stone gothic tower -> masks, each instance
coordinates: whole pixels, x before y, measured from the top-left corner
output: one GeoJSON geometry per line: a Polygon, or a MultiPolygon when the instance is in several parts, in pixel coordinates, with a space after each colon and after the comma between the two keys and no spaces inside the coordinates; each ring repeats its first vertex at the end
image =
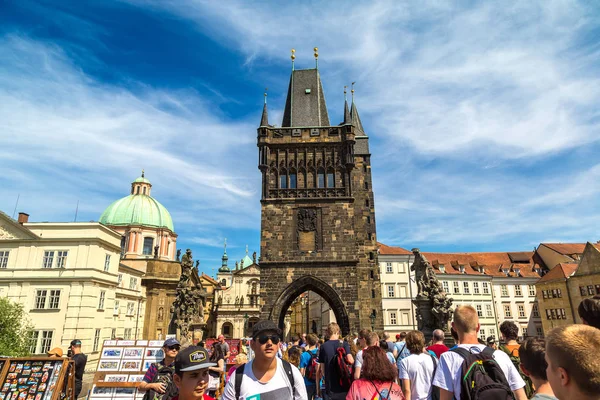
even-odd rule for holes
{"type": "Polygon", "coordinates": [[[331,306],[344,333],[364,327],[382,329],[381,290],[377,260],[377,241],[368,138],[363,128],[354,100],[353,89],[351,109],[345,101],[344,120],[340,125],[331,126],[319,72],[315,69],[292,70],[281,128],[269,125],[266,98],[258,134],[259,166],[262,176],[261,221],[261,317],[271,319],[283,327],[286,310],[295,298],[304,291],[311,290],[322,296],[331,306]]]}

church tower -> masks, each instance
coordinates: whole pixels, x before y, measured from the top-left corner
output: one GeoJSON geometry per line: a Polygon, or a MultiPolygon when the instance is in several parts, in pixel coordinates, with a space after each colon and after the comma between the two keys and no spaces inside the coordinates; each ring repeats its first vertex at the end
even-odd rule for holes
{"type": "MultiPolygon", "coordinates": [[[[258,134],[259,166],[262,176],[261,221],[261,317],[271,319],[283,326],[286,309],[298,295],[307,290],[315,291],[330,304],[344,333],[364,327],[383,329],[381,290],[377,260],[377,245],[374,202],[371,177],[371,166],[368,140],[354,102],[354,89],[350,110],[345,100],[343,122],[338,125],[331,125],[318,68],[298,70],[292,69],[281,128],[269,125],[266,97],[258,134]]],[[[295,56],[292,50],[292,67],[295,56]]],[[[318,61],[317,48],[314,57],[318,61]]]]}

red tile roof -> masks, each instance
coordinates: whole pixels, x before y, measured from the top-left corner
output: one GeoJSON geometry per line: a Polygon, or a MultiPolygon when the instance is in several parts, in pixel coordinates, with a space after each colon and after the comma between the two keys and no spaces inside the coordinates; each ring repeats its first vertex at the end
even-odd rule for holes
{"type": "Polygon", "coordinates": [[[561,263],[552,269],[537,282],[540,283],[545,283],[554,281],[563,280],[570,276],[577,269],[578,265],[577,263],[561,263]]]}
{"type": "Polygon", "coordinates": [[[444,265],[445,274],[461,274],[459,266],[464,265],[464,274],[471,275],[482,275],[478,268],[482,267],[484,275],[495,276],[506,276],[515,277],[517,268],[521,277],[539,277],[539,274],[534,269],[541,268],[539,264],[535,263],[532,259],[534,252],[520,252],[516,253],[498,252],[464,253],[431,253],[425,252],[424,255],[438,273],[440,265],[444,265]],[[509,254],[519,254],[519,260],[529,260],[526,262],[513,263],[509,254]],[[509,273],[504,272],[503,269],[509,273]]]}
{"type": "Polygon", "coordinates": [[[414,254],[410,251],[400,247],[396,247],[388,246],[382,243],[378,242],[379,252],[379,254],[384,255],[411,255],[414,254]]]}
{"type": "Polygon", "coordinates": [[[202,277],[210,282],[214,284],[217,284],[218,282],[210,276],[204,273],[202,273],[201,277],[202,277]]]}
{"type": "Polygon", "coordinates": [[[542,243],[539,245],[543,245],[563,255],[582,254],[585,248],[586,243],[542,243]]]}

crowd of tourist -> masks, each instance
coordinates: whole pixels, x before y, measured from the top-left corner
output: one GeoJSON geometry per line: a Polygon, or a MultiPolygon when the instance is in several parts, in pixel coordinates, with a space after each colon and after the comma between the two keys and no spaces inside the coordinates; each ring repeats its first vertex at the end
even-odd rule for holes
{"type": "Polygon", "coordinates": [[[299,400],[363,400],[494,399],[539,400],[600,399],[600,365],[596,353],[600,348],[600,296],[582,301],[578,311],[584,323],[551,329],[546,338],[526,338],[522,343],[518,343],[518,328],[511,320],[500,324],[501,340],[491,337],[484,341],[477,337],[480,327],[477,310],[466,304],[455,309],[450,331],[455,343],[448,349],[448,336],[441,330],[434,330],[428,344],[422,332],[416,330],[396,335],[396,343],[385,333],[380,334],[364,328],[355,334],[342,337],[340,328],[335,322],[326,326],[326,341],[313,334],[292,337],[289,343],[282,342],[282,332],[273,321],[260,321],[253,326],[251,338],[241,342],[235,365],[226,370],[226,359],[231,350],[222,336],[214,343],[209,353],[203,346],[192,346],[181,351],[175,338],[165,341],[165,360],[150,368],[140,388],[166,394],[170,385],[179,393],[170,399],[182,400],[214,399],[231,400],[245,399],[270,400],[288,399],[299,400]],[[172,383],[155,382],[163,368],[172,368],[172,383]]]}

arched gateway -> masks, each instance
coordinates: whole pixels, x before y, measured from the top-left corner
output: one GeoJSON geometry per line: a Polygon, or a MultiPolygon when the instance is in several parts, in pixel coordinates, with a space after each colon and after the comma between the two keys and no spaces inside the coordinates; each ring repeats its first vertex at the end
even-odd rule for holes
{"type": "Polygon", "coordinates": [[[283,329],[284,313],[296,296],[308,289],[316,292],[329,302],[344,333],[364,327],[384,328],[381,308],[381,287],[377,262],[377,248],[375,214],[368,140],[353,100],[351,110],[345,101],[343,123],[331,127],[318,69],[292,70],[281,127],[273,127],[268,121],[266,98],[258,134],[259,166],[262,176],[261,215],[261,283],[260,288],[261,318],[274,320],[283,329]]]}
{"type": "Polygon", "coordinates": [[[338,293],[334,290],[324,281],[314,276],[305,275],[289,284],[281,293],[279,297],[275,302],[268,319],[276,321],[280,327],[284,326],[284,322],[286,311],[292,303],[300,294],[310,290],[320,295],[323,299],[329,303],[335,315],[337,322],[340,326],[344,335],[350,333],[350,325],[348,316],[343,302],[338,293]]]}

